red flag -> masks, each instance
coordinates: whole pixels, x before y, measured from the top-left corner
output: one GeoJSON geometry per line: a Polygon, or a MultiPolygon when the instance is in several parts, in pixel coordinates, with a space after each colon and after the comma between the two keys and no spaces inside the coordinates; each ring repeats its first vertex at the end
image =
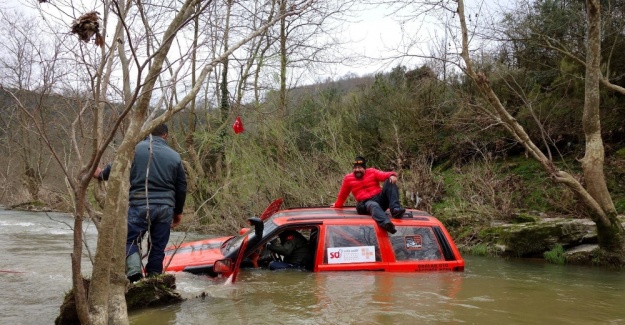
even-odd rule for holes
{"type": "Polygon", "coordinates": [[[232,127],[236,135],[244,131],[244,127],[240,117],[238,115],[232,127]]]}

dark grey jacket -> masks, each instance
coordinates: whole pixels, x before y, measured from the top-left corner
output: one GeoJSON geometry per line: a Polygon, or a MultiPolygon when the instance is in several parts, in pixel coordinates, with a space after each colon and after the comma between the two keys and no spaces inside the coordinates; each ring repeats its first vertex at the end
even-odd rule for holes
{"type": "Polygon", "coordinates": [[[284,256],[284,262],[292,264],[297,264],[303,266],[305,266],[310,258],[311,252],[307,239],[300,233],[296,231],[287,230],[280,235],[280,242],[274,241],[267,248],[271,251],[284,256]]]}
{"type": "MultiPolygon", "coordinates": [[[[164,139],[159,136],[152,136],[152,156],[150,160],[150,139],[149,137],[137,144],[135,151],[135,155],[130,174],[129,204],[134,206],[146,204],[146,195],[145,186],[146,174],[148,171],[148,162],[150,163],[149,170],[147,188],[149,204],[164,204],[174,207],[174,213],[178,214],[182,213],[185,200],[187,187],[186,178],[181,159],[179,154],[169,147],[164,139]]],[[[110,164],[105,167],[100,175],[100,179],[107,180],[112,166],[110,164]]]]}

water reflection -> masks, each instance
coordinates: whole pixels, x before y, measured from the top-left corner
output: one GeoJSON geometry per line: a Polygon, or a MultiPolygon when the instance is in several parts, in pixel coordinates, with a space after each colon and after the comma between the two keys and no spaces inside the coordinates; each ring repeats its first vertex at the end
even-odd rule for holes
{"type": "Polygon", "coordinates": [[[296,271],[273,272],[260,270],[244,270],[241,274],[240,282],[230,285],[215,285],[209,280],[203,277],[183,274],[178,275],[179,287],[188,286],[196,290],[186,290],[184,294],[188,300],[177,309],[170,307],[152,311],[142,311],[131,315],[132,324],[152,324],[155,319],[168,319],[170,324],[221,324],[225,323],[246,324],[274,323],[285,324],[387,324],[412,323],[417,320],[451,320],[450,314],[439,308],[440,301],[451,300],[461,290],[463,278],[462,273],[408,274],[374,273],[373,272],[311,273],[296,271]],[[154,319],[154,314],[160,315],[164,313],[176,314],[175,320],[160,316],[154,319]],[[204,298],[197,298],[203,291],[208,295],[204,298]],[[202,282],[207,282],[203,290],[199,290],[202,282]]]}
{"type": "MultiPolygon", "coordinates": [[[[447,272],[435,273],[385,273],[363,272],[311,273],[292,271],[274,272],[258,270],[243,270],[239,281],[233,285],[215,285],[203,277],[179,274],[180,286],[190,286],[196,290],[186,292],[188,299],[177,309],[170,308],[165,311],[176,314],[175,320],[170,320],[170,324],[260,324],[267,323],[290,324],[404,324],[423,323],[428,324],[451,323],[488,324],[625,324],[625,311],[620,307],[624,299],[625,280],[622,273],[588,268],[549,265],[543,262],[515,261],[477,257],[467,257],[467,270],[462,273],[447,272]],[[192,298],[206,291],[207,298],[192,298]]],[[[131,315],[132,324],[152,324],[152,310],[131,315]]]]}

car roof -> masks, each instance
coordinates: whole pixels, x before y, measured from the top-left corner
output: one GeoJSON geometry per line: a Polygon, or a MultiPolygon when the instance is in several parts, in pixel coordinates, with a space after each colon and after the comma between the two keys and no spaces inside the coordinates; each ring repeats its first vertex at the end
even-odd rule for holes
{"type": "MultiPolygon", "coordinates": [[[[296,223],[339,224],[344,225],[353,224],[374,223],[373,218],[369,215],[358,214],[355,207],[334,208],[322,207],[309,207],[307,208],[292,208],[279,211],[271,217],[272,221],[279,226],[296,223]]],[[[427,212],[414,209],[407,209],[406,212],[412,213],[412,218],[406,217],[400,219],[392,218],[393,223],[405,225],[441,225],[440,221],[427,212]]]]}

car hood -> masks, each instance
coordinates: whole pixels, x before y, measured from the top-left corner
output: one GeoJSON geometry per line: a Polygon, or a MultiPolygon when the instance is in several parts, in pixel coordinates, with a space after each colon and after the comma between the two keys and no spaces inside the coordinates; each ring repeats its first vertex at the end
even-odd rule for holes
{"type": "Polygon", "coordinates": [[[222,244],[234,236],[232,236],[213,238],[190,242],[185,243],[168,247],[165,251],[164,267],[165,271],[171,272],[182,271],[186,268],[211,267],[216,260],[223,259],[224,257],[221,251],[222,244]]]}

